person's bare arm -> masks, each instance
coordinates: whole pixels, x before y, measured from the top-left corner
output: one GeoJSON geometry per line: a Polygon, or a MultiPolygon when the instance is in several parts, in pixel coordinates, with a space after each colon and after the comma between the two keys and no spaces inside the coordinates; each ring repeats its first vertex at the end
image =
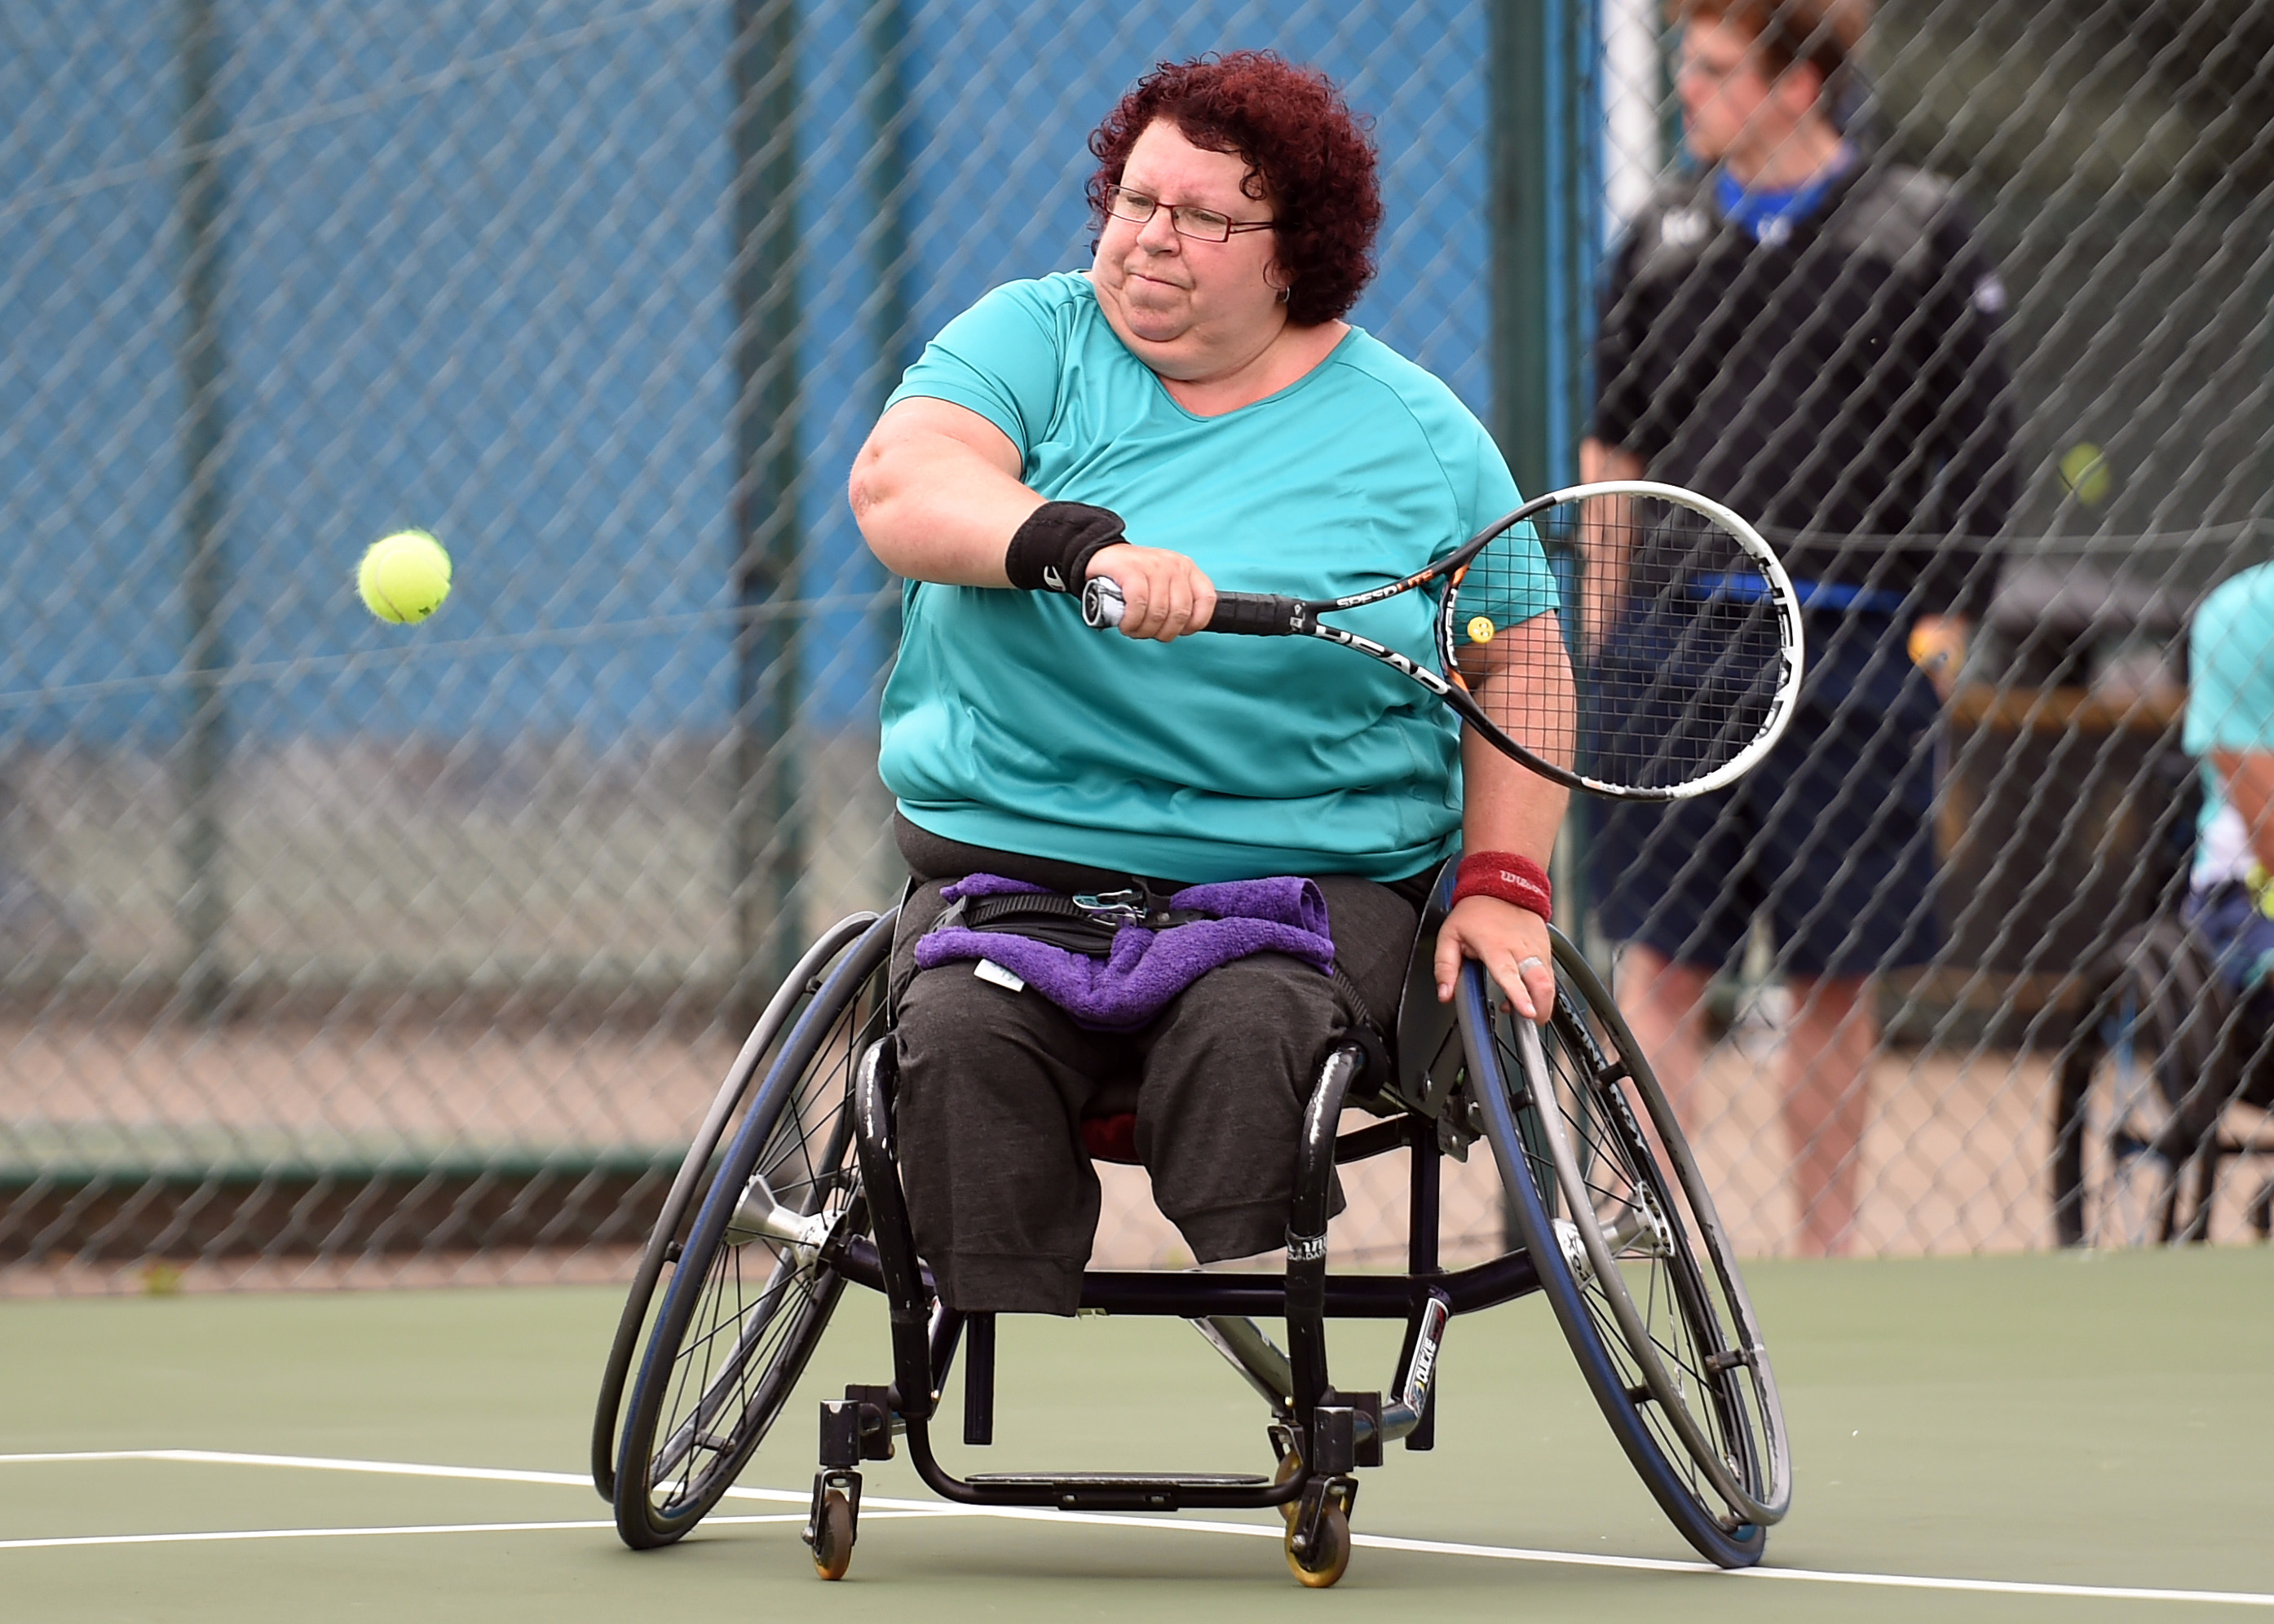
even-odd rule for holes
{"type": "Polygon", "coordinates": [[[1013,533],[1045,500],[1021,482],[1022,459],[1013,441],[982,415],[948,402],[910,398],[886,410],[855,457],[848,492],[855,521],[871,549],[885,567],[902,577],[953,584],[1008,587],[1004,559],[1013,533]]]}
{"type": "Polygon", "coordinates": [[[2240,816],[2248,832],[2252,853],[2262,868],[2274,874],[2274,753],[2214,751],[2210,756],[2214,767],[2225,782],[2228,801],[2240,816]]]}
{"type": "MultiPolygon", "coordinates": [[[[1599,648],[1623,595],[1631,560],[1632,544],[1631,502],[1626,498],[1601,497],[1585,504],[1580,524],[1581,582],[1579,632],[1583,649],[1591,651],[1599,648]]],[[[1591,438],[1580,443],[1580,471],[1582,484],[1642,479],[1646,468],[1641,456],[1591,438]]]]}
{"type": "MultiPolygon", "coordinates": [[[[847,492],[862,538],[886,568],[905,578],[950,584],[1005,588],[1011,583],[1004,564],[1013,537],[1045,500],[1021,482],[1022,459],[1017,447],[996,425],[976,412],[948,402],[913,397],[887,410],[856,456],[847,492]]],[[[1181,553],[1124,543],[1100,550],[1090,561],[1089,574],[1111,574],[1123,588],[1127,610],[1120,628],[1126,636],[1167,641],[1207,623],[1214,610],[1215,590],[1207,575],[1181,553]]]]}
{"type": "MultiPolygon", "coordinates": [[[[1478,959],[1525,1019],[1542,1019],[1553,1007],[1554,976],[1546,921],[1533,913],[1495,898],[1472,895],[1456,906],[1440,930],[1434,969],[1441,999],[1449,999],[1463,956],[1478,959]]],[[[1568,792],[1464,730],[1464,850],[1512,852],[1547,866],[1568,801],[1568,792]]],[[[1468,679],[1488,712],[1508,713],[1492,703],[1495,685],[1521,681],[1532,694],[1517,713],[1529,718],[1529,725],[1511,731],[1519,743],[1544,759],[1569,766],[1573,758],[1576,706],[1571,675],[1556,615],[1538,615],[1494,638],[1487,661],[1468,679]]]]}

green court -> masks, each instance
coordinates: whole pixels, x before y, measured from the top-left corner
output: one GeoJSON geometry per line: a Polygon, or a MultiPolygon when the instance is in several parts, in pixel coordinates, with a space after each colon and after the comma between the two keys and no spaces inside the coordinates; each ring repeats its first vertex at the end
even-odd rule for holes
{"type": "MultiPolygon", "coordinates": [[[[874,1465],[851,1576],[833,1587],[816,1580],[797,1538],[813,1462],[811,1400],[802,1394],[721,1512],[677,1548],[638,1555],[621,1548],[582,1470],[592,1390],[619,1303],[603,1289],[13,1301],[0,1304],[7,1383],[0,1402],[0,1585],[14,1617],[65,1620],[545,1617],[1142,1618],[1163,1613],[1346,1616],[1410,1599],[1447,1617],[2066,1620],[2213,1617],[2274,1605],[2274,1545],[2263,1527],[2274,1477],[2274,1253],[2227,1250],[1757,1266],[1749,1272],[1777,1357],[1796,1447],[1796,1502],[1754,1575],[1706,1569],[1668,1528],[1611,1441],[1543,1304],[1525,1301],[1456,1324],[1446,1343],[1437,1448],[1363,1475],[1352,1570],[1334,1592],[1300,1590],[1284,1569],[1276,1517],[1145,1519],[948,1512],[896,1462],[874,1465]]],[[[1174,1322],[1091,1318],[1005,1322],[998,1425],[990,1466],[1254,1469],[1265,1455],[1259,1405],[1199,1338],[1174,1322]]],[[[806,1380],[813,1396],[888,1371],[877,1298],[852,1293],[806,1380]]],[[[1337,1325],[1337,1357],[1388,1369],[1397,1326],[1337,1325]]]]}

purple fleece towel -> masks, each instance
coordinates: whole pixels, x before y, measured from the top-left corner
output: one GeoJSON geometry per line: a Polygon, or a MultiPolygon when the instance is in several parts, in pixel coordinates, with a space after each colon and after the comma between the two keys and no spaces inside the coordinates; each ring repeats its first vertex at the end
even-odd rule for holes
{"type": "MultiPolygon", "coordinates": [[[[920,970],[958,960],[986,959],[1008,969],[1086,1026],[1106,1031],[1133,1030],[1149,1023],[1171,1000],[1209,970],[1263,951],[1289,953],[1330,974],[1335,959],[1326,906],[1315,884],[1298,876],[1188,886],[1169,898],[1171,909],[1216,915],[1157,931],[1130,924],[1116,931],[1108,958],[1101,959],[1011,933],[937,927],[918,942],[915,959],[920,970]]],[[[943,890],[943,898],[1042,892],[1043,888],[991,875],[973,875],[943,890]]]]}

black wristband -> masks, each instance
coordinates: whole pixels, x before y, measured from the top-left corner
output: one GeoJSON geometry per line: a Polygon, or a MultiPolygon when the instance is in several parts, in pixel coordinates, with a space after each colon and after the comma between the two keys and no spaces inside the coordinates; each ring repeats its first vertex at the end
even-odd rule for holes
{"type": "Polygon", "coordinates": [[[1078,594],[1082,590],[1088,563],[1098,550],[1126,540],[1122,518],[1107,509],[1079,502],[1048,501],[1028,516],[1012,538],[1005,562],[1011,584],[1018,589],[1078,594]]]}

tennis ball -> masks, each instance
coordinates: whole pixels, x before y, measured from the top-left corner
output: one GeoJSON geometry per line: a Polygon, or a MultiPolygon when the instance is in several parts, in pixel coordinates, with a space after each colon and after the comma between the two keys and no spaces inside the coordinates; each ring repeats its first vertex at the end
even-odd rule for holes
{"type": "Polygon", "coordinates": [[[2112,483],[2112,473],[2099,447],[2089,442],[2081,442],[2071,447],[2060,458],[2058,466],[2062,483],[2086,506],[2097,506],[2108,496],[2112,483]]]}
{"type": "Polygon", "coordinates": [[[380,620],[397,624],[418,623],[432,614],[446,598],[451,588],[452,565],[448,554],[431,534],[412,529],[391,534],[373,543],[364,554],[357,574],[358,589],[364,604],[380,620]]]}

